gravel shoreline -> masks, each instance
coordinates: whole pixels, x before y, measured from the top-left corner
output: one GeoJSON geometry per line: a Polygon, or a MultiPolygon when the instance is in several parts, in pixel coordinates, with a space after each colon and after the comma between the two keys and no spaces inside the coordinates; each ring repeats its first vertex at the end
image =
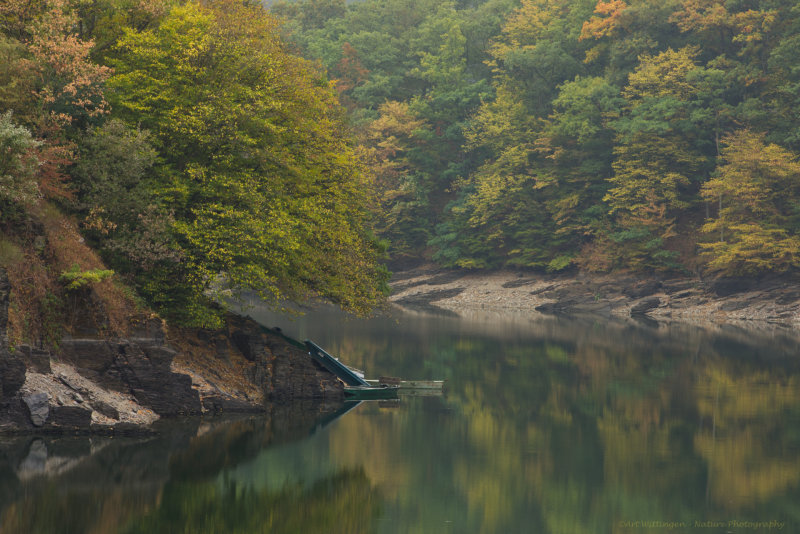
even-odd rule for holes
{"type": "Polygon", "coordinates": [[[800,278],[796,275],[771,276],[758,279],[714,279],[645,277],[627,274],[601,275],[548,275],[509,270],[484,273],[465,271],[445,271],[427,266],[395,274],[391,283],[393,291],[390,301],[405,307],[434,307],[455,312],[470,309],[519,310],[548,314],[587,313],[620,317],[643,316],[658,320],[676,320],[698,322],[755,322],[780,323],[794,328],[800,326],[800,278]]]}

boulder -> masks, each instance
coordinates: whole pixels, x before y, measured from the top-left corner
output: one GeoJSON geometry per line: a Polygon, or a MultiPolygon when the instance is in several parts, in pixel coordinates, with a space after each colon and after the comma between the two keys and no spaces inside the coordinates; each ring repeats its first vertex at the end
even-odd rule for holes
{"type": "Polygon", "coordinates": [[[639,301],[631,307],[630,311],[631,315],[642,314],[647,312],[660,306],[661,302],[661,299],[657,297],[653,297],[649,298],[646,298],[639,301]]]}
{"type": "Polygon", "coordinates": [[[114,367],[119,376],[140,404],[150,407],[156,413],[163,416],[188,415],[199,415],[202,410],[199,394],[192,386],[191,378],[187,375],[171,372],[171,364],[176,352],[168,346],[145,346],[137,344],[122,343],[120,347],[120,356],[114,367]]]}
{"type": "Polygon", "coordinates": [[[177,353],[169,346],[161,344],[156,340],[148,340],[143,338],[136,341],[120,340],[68,339],[63,342],[61,348],[62,359],[74,365],[80,374],[106,388],[127,393],[132,393],[139,403],[152,409],[161,416],[201,414],[201,406],[198,393],[191,386],[191,377],[171,371],[171,363],[177,353]]]}
{"type": "Polygon", "coordinates": [[[49,394],[42,392],[38,392],[23,396],[23,400],[28,409],[31,422],[35,427],[42,427],[47,420],[50,413],[49,398],[49,394]]]}

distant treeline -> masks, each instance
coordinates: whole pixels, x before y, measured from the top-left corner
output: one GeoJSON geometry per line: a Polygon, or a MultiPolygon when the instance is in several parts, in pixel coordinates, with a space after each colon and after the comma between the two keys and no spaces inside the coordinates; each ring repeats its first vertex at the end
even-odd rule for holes
{"type": "Polygon", "coordinates": [[[439,0],[300,0],[274,2],[271,10],[287,21],[283,30],[307,58],[318,60],[327,70],[359,136],[361,151],[380,190],[381,235],[389,240],[393,257],[431,258],[446,266],[481,268],[515,266],[555,271],[573,268],[594,270],[629,269],[749,275],[793,269],[800,261],[800,7],[795,0],[471,0],[443,2],[439,0]]]}

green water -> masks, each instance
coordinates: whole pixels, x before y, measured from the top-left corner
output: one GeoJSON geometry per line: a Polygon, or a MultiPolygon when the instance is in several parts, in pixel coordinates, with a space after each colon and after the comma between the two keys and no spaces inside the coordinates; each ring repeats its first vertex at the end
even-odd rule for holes
{"type": "Polygon", "coordinates": [[[249,310],[255,318],[300,339],[310,338],[370,376],[448,380],[445,397],[402,397],[399,402],[369,402],[354,406],[301,404],[276,408],[261,418],[172,422],[151,439],[23,438],[3,441],[4,460],[0,468],[0,532],[194,533],[213,532],[469,533],[800,532],[800,359],[797,338],[780,329],[744,330],[731,327],[713,328],[476,312],[460,317],[408,311],[369,321],[348,320],[332,312],[320,312],[292,322],[259,310],[249,310]]]}

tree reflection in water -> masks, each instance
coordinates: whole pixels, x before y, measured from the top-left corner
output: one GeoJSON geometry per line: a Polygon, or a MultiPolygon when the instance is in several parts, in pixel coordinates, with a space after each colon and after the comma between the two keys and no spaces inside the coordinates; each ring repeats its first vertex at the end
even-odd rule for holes
{"type": "Polygon", "coordinates": [[[791,329],[765,324],[761,330],[726,325],[706,327],[590,317],[574,318],[479,312],[457,318],[405,311],[369,322],[348,321],[325,311],[284,329],[291,334],[313,338],[354,365],[375,373],[417,378],[448,378],[447,417],[439,409],[410,403],[394,417],[365,416],[360,410],[340,423],[349,429],[331,436],[339,457],[364,453],[352,436],[356,430],[375,446],[363,464],[375,485],[408,484],[386,495],[384,513],[407,521],[406,530],[449,524],[454,532],[636,532],[635,522],[683,522],[687,527],[711,520],[726,524],[717,531],[728,532],[730,521],[783,522],[785,528],[800,530],[800,359],[798,337],[791,329]]]}
{"type": "Polygon", "coordinates": [[[399,404],[364,403],[315,434],[314,426],[330,412],[311,404],[263,418],[188,423],[146,440],[18,440],[4,444],[6,463],[0,467],[1,531],[5,532],[475,532],[610,533],[649,532],[645,524],[685,523],[684,533],[702,523],[703,533],[768,531],[729,525],[729,521],[782,522],[784,532],[800,531],[800,361],[795,334],[777,328],[761,331],[601,320],[483,315],[461,318],[406,313],[363,323],[324,313],[286,326],[283,330],[298,338],[310,337],[345,361],[374,374],[449,379],[446,398],[403,398],[399,404]]]}
{"type": "Polygon", "coordinates": [[[153,438],[14,438],[2,443],[6,461],[2,464],[0,532],[5,534],[56,533],[141,533],[365,532],[378,509],[379,497],[362,469],[341,469],[314,480],[289,483],[278,489],[254,489],[251,485],[225,478],[223,473],[273,447],[307,437],[318,423],[341,406],[302,403],[273,407],[268,416],[237,419],[167,421],[153,438]]]}

